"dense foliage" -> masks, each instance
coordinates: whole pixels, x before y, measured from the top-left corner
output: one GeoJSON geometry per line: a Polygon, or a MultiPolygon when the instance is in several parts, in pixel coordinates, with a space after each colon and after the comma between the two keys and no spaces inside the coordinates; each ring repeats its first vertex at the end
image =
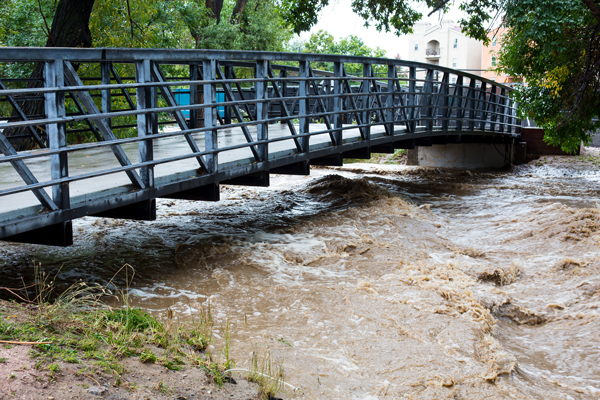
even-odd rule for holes
{"type": "MultiPolygon", "coordinates": [[[[212,11],[206,7],[204,1],[170,0],[95,0],[89,24],[93,47],[199,48],[241,49],[281,51],[292,34],[279,15],[279,9],[274,0],[246,0],[241,8],[236,0],[224,0],[221,13],[231,15],[228,19],[218,20],[212,11]]],[[[57,8],[57,2],[53,0],[7,0],[0,3],[0,46],[44,46],[50,33],[50,27],[57,8]]]]}
{"type": "Polygon", "coordinates": [[[520,0],[507,3],[505,25],[510,28],[503,41],[504,45],[500,54],[500,69],[508,75],[522,77],[525,82],[515,93],[522,117],[532,118],[546,130],[545,141],[571,152],[577,150],[581,141],[590,142],[590,132],[600,128],[600,124],[597,119],[600,113],[600,14],[596,15],[580,0],[520,0]]]}
{"type": "MultiPolygon", "coordinates": [[[[300,51],[309,53],[359,56],[372,57],[385,57],[386,53],[381,47],[372,48],[366,45],[362,39],[356,36],[352,35],[337,40],[328,31],[320,30],[311,35],[308,41],[304,43],[300,51]]],[[[345,64],[347,74],[358,75],[362,75],[363,69],[362,64],[345,64]]],[[[319,62],[312,63],[313,68],[323,70],[333,71],[333,66],[331,63],[319,62]]],[[[387,69],[384,65],[380,71],[374,71],[381,73],[386,73],[387,69]]]]}

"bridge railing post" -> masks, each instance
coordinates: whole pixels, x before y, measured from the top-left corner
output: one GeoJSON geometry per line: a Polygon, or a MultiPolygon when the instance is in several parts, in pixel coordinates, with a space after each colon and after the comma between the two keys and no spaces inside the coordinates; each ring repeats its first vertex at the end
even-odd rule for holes
{"type": "Polygon", "coordinates": [[[425,81],[423,85],[422,94],[423,101],[421,115],[425,114],[425,125],[427,131],[433,131],[433,83],[434,73],[433,69],[428,69],[426,75],[425,81]]]}
{"type": "Polygon", "coordinates": [[[343,114],[342,116],[343,109],[342,84],[342,62],[334,62],[334,77],[337,78],[333,81],[334,83],[334,88],[333,88],[335,97],[333,102],[334,120],[334,128],[336,129],[333,133],[335,145],[342,145],[342,126],[343,114]]]}
{"type": "MultiPolygon", "coordinates": [[[[188,127],[191,129],[198,128],[198,114],[202,114],[203,110],[196,109],[190,108],[188,127]]],[[[196,81],[201,79],[200,76],[201,76],[199,64],[193,63],[189,65],[190,81],[196,81]]],[[[192,106],[199,103],[198,94],[198,85],[193,85],[193,84],[189,86],[190,94],[190,106],[192,106]]]]}
{"type": "Polygon", "coordinates": [[[364,110],[362,113],[362,122],[367,126],[363,129],[364,135],[364,139],[369,141],[371,130],[371,122],[370,99],[371,87],[372,65],[365,62],[363,65],[363,77],[362,92],[366,95],[362,96],[362,100],[361,105],[364,110]]]}
{"type": "MultiPolygon", "coordinates": [[[[101,91],[101,109],[103,113],[111,113],[111,89],[105,89],[101,91]]],[[[101,85],[111,85],[111,62],[101,62],[101,85]]],[[[108,119],[106,122],[109,127],[112,128],[112,120],[108,119]]]]}
{"type": "Polygon", "coordinates": [[[417,112],[418,108],[416,104],[416,80],[417,76],[416,71],[416,67],[411,66],[409,69],[409,83],[408,102],[408,107],[410,122],[409,124],[411,133],[414,133],[416,129],[416,124],[417,112]]]}
{"type": "Polygon", "coordinates": [[[500,92],[500,99],[499,104],[500,102],[499,108],[498,106],[500,116],[499,117],[499,132],[503,134],[506,130],[506,125],[505,127],[506,120],[506,116],[505,118],[507,100],[506,95],[506,91],[503,87],[500,92]]]}
{"type": "MultiPolygon", "coordinates": [[[[153,161],[153,145],[151,135],[155,133],[153,120],[157,116],[154,114],[137,114],[137,130],[138,136],[145,139],[138,142],[139,161],[144,162],[153,161]]],[[[137,111],[144,111],[149,108],[153,108],[154,99],[152,87],[140,87],[136,89],[137,107],[137,111]]],[[[152,82],[151,67],[151,60],[145,60],[136,62],[135,74],[137,83],[148,83],[152,82]]],[[[140,177],[146,188],[150,188],[154,187],[154,166],[146,166],[141,168],[140,173],[140,177]]]]}
{"type": "MultiPolygon", "coordinates": [[[[437,103],[441,110],[442,121],[441,122],[441,130],[447,132],[449,127],[449,122],[451,109],[449,107],[450,103],[449,99],[450,95],[450,77],[448,72],[444,72],[442,80],[441,85],[438,91],[438,96],[441,96],[441,106],[439,99],[437,103]]],[[[440,115],[440,111],[436,112],[436,117],[440,115]]]]}
{"type": "Polygon", "coordinates": [[[456,131],[461,132],[463,127],[463,119],[465,114],[463,104],[464,103],[466,108],[466,101],[467,100],[463,101],[464,91],[464,85],[463,76],[459,75],[457,78],[455,87],[454,92],[456,97],[458,101],[458,107],[456,111],[456,131]]]}
{"type": "MultiPolygon", "coordinates": [[[[231,106],[225,106],[224,109],[224,123],[226,124],[230,124],[232,123],[231,110],[231,106]]],[[[225,79],[232,79],[233,75],[233,66],[226,63],[225,68],[225,79]]]]}
{"type": "Polygon", "coordinates": [[[491,88],[488,102],[489,101],[487,109],[490,114],[490,131],[495,133],[496,128],[497,114],[498,110],[497,105],[497,93],[496,95],[497,88],[495,85],[491,85],[491,88]]]}
{"type": "MultiPolygon", "coordinates": [[[[258,60],[256,63],[256,79],[262,79],[262,81],[256,81],[256,100],[264,100],[268,99],[267,83],[269,62],[266,60],[258,60]]],[[[257,139],[259,143],[257,149],[261,161],[268,161],[268,143],[260,143],[268,140],[268,124],[265,122],[257,124],[257,139]]],[[[256,115],[257,121],[263,121],[268,119],[268,114],[269,104],[266,102],[257,102],[256,107],[256,115]]]]}
{"type": "Polygon", "coordinates": [[[388,65],[387,78],[388,76],[388,93],[386,101],[386,121],[388,122],[388,126],[387,131],[390,136],[394,136],[394,119],[396,111],[394,105],[395,105],[396,83],[397,74],[396,73],[396,65],[388,65]]]}
{"type": "Polygon", "coordinates": [[[469,114],[468,123],[469,130],[472,131],[475,129],[475,106],[476,84],[476,79],[470,78],[469,88],[468,90],[467,101],[465,110],[465,114],[467,110],[469,114]]]}
{"type": "MultiPolygon", "coordinates": [[[[299,135],[305,135],[309,134],[309,98],[302,98],[309,96],[309,81],[305,79],[309,77],[310,63],[307,61],[299,61],[299,75],[301,79],[299,82],[298,96],[300,97],[299,104],[299,135]]],[[[309,151],[309,136],[302,136],[300,139],[300,145],[304,153],[309,151]]]]}
{"type": "MultiPolygon", "coordinates": [[[[210,106],[204,108],[204,115],[205,127],[210,128],[216,128],[217,124],[216,89],[216,60],[203,60],[203,80],[207,82],[203,85],[204,93],[204,104],[210,106]]],[[[218,149],[218,133],[217,129],[212,129],[205,132],[205,150],[210,151],[218,149]]],[[[216,173],[218,170],[218,153],[210,153],[206,155],[206,163],[210,173],[216,173]]]]}
{"type": "Polygon", "coordinates": [[[479,120],[479,128],[481,131],[485,131],[486,124],[487,118],[486,108],[488,104],[487,87],[487,83],[482,81],[480,89],[479,100],[476,115],[480,115],[479,120]]]}
{"type": "MultiPolygon", "coordinates": [[[[44,65],[44,83],[46,88],[65,87],[64,70],[64,63],[62,59],[58,59],[53,61],[46,61],[44,65]]],[[[64,91],[54,93],[44,93],[46,114],[49,119],[61,118],[66,116],[65,97],[64,91]]],[[[67,147],[66,124],[63,122],[47,124],[46,129],[48,137],[49,149],[56,150],[67,147]]],[[[56,180],[68,177],[68,165],[67,152],[56,154],[50,156],[51,164],[51,179],[56,180]]],[[[70,192],[68,183],[61,183],[52,186],[53,200],[60,209],[70,209],[70,192]]]]}

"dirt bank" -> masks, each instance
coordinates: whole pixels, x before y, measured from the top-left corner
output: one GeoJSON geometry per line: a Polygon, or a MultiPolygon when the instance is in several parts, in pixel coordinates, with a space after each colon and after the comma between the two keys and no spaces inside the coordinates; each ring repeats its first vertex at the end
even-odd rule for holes
{"type": "MultiPolygon", "coordinates": [[[[179,332],[167,333],[162,325],[153,326],[151,333],[149,329],[123,329],[110,321],[102,327],[100,314],[90,318],[83,315],[65,319],[49,310],[40,311],[39,307],[31,305],[26,306],[0,301],[0,399],[48,400],[81,399],[259,399],[259,385],[243,379],[231,378],[229,374],[222,374],[224,366],[214,359],[207,350],[196,351],[209,343],[190,336],[181,336],[179,332]]],[[[140,313],[133,309],[138,324],[153,323],[154,319],[145,314],[146,320],[139,319],[140,313]]],[[[133,318],[117,322],[130,324],[133,318]]],[[[109,321],[112,314],[103,313],[109,321]]]]}

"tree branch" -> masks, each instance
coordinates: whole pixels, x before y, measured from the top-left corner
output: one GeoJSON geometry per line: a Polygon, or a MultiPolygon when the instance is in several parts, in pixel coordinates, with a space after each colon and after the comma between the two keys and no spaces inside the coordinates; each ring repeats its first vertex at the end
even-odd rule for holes
{"type": "Polygon", "coordinates": [[[439,4],[428,14],[428,17],[432,15],[433,14],[438,11],[446,5],[450,0],[441,0],[439,4]]]}
{"type": "Polygon", "coordinates": [[[131,12],[130,1],[128,0],[126,0],[128,13],[128,18],[130,26],[131,33],[131,37],[133,40],[134,36],[134,32],[133,21],[131,16],[131,12]]]}
{"type": "Polygon", "coordinates": [[[38,5],[40,14],[44,22],[45,27],[46,27],[47,36],[49,39],[50,33],[50,27],[49,27],[46,19],[44,14],[42,10],[41,1],[42,0],[38,0],[38,5]]]}

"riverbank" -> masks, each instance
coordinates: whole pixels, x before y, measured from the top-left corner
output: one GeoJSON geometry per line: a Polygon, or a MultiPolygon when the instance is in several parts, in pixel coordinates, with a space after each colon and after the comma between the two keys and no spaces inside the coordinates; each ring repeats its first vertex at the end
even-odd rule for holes
{"type": "Polygon", "coordinates": [[[54,300],[52,304],[43,302],[22,304],[0,300],[0,399],[48,400],[53,399],[215,399],[261,399],[259,384],[232,377],[226,370],[235,366],[228,355],[228,347],[218,352],[212,345],[212,317],[209,311],[198,313],[195,323],[176,326],[172,312],[166,321],[160,321],[139,309],[128,307],[114,309],[99,304],[99,295],[106,295],[104,289],[78,283],[54,300]]]}

